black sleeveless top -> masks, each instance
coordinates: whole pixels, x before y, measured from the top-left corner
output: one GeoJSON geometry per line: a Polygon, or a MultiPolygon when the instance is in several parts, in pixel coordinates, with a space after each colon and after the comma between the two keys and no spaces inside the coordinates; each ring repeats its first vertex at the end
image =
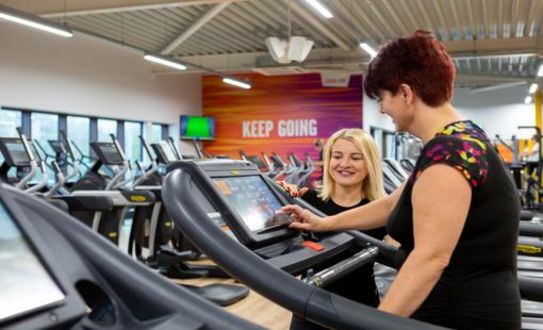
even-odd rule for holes
{"type": "MultiPolygon", "coordinates": [[[[374,279],[373,262],[361,267],[338,280],[325,289],[329,291],[340,295],[355,301],[368,305],[376,307],[379,302],[378,294],[374,279]]],[[[331,199],[324,201],[318,196],[317,192],[313,190],[309,190],[301,198],[327,215],[334,215],[369,203],[369,200],[365,199],[361,200],[358,204],[350,207],[344,207],[337,204],[331,199]]],[[[380,240],[386,235],[386,231],[384,227],[364,231],[362,232],[380,240]]],[[[346,258],[349,254],[339,256],[328,262],[324,265],[317,267],[320,270],[332,265],[346,258]]]]}
{"type": "Polygon", "coordinates": [[[454,328],[469,329],[520,329],[520,302],[518,285],[516,275],[516,247],[518,235],[520,204],[512,177],[498,154],[492,146],[482,129],[470,121],[459,121],[448,125],[425,145],[404,190],[390,216],[387,226],[388,233],[401,244],[403,250],[408,254],[414,247],[413,222],[413,211],[411,201],[412,189],[419,175],[430,166],[438,163],[450,166],[461,172],[472,188],[472,199],[465,224],[448,266],[427,299],[412,317],[432,323],[454,328]]]}

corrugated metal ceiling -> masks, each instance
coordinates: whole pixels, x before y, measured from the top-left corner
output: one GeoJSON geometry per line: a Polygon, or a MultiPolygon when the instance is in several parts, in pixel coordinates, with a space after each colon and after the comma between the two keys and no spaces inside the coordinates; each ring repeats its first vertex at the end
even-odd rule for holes
{"type": "MultiPolygon", "coordinates": [[[[533,79],[540,64],[543,11],[543,0],[320,0],[335,16],[330,19],[323,18],[303,0],[246,0],[226,1],[222,0],[148,1],[107,0],[88,2],[80,0],[67,1],[63,8],[59,9],[58,1],[27,1],[26,7],[19,4],[19,8],[65,24],[77,30],[88,31],[115,41],[156,53],[160,53],[220,71],[250,70],[257,67],[265,71],[267,67],[278,66],[269,59],[264,41],[269,36],[288,37],[289,16],[293,35],[305,36],[315,41],[315,46],[306,62],[298,66],[308,71],[329,68],[357,71],[363,70],[370,57],[357,47],[362,40],[376,47],[399,35],[405,35],[418,29],[427,29],[445,43],[454,57],[460,76],[465,76],[463,84],[484,84],[486,78],[489,84],[508,81],[533,79]]],[[[3,4],[17,8],[17,0],[0,1],[3,4]]]]}

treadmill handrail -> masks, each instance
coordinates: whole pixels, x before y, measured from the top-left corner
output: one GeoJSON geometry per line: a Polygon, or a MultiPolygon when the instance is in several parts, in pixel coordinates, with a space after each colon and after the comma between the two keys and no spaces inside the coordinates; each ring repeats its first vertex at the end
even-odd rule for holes
{"type": "MultiPolygon", "coordinates": [[[[405,252],[390,244],[384,242],[373,237],[356,230],[347,230],[346,233],[350,235],[362,246],[368,245],[377,247],[379,250],[376,261],[392,268],[399,269],[405,260],[406,256],[405,252]]],[[[272,183],[272,187],[288,201],[293,204],[296,204],[304,208],[321,217],[325,217],[327,215],[302,199],[300,198],[293,198],[282,188],[269,178],[265,178],[268,182],[272,183]]]]}
{"type": "Polygon", "coordinates": [[[315,287],[309,286],[288,274],[268,264],[244,246],[232,239],[211,221],[204,210],[200,208],[192,195],[184,193],[185,188],[190,186],[191,181],[198,185],[204,194],[211,195],[213,191],[205,179],[205,175],[201,169],[193,167],[182,170],[172,164],[171,171],[165,178],[163,186],[163,195],[166,208],[178,227],[183,231],[200,250],[211,258],[231,275],[235,278],[271,300],[288,309],[300,316],[322,325],[335,328],[368,329],[374,328],[393,329],[436,329],[440,327],[418,321],[399,317],[352,301],[315,287]],[[179,200],[180,195],[188,200],[184,204],[179,200]]]}
{"type": "Polygon", "coordinates": [[[72,178],[79,174],[80,172],[80,160],[76,159],[75,155],[73,151],[72,145],[70,141],[67,137],[64,131],[65,130],[60,130],[59,132],[61,139],[63,145],[67,155],[71,160],[72,170],[70,173],[66,173],[66,175],[64,181],[67,182],[72,178]]]}

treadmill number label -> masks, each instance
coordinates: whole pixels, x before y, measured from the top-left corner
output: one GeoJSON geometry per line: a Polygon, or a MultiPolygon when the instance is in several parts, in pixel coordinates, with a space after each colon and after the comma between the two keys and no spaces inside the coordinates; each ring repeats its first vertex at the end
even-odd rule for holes
{"type": "Polygon", "coordinates": [[[146,197],[145,196],[137,195],[132,195],[134,196],[130,196],[130,200],[133,202],[144,202],[146,201],[146,197]]]}
{"type": "Polygon", "coordinates": [[[518,245],[517,247],[517,251],[526,253],[533,254],[541,253],[542,249],[534,246],[526,245],[518,245]]]}

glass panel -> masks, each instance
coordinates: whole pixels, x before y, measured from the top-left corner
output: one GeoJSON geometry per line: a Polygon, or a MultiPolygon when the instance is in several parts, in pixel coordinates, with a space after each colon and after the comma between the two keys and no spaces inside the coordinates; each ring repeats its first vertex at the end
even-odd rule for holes
{"type": "MultiPolygon", "coordinates": [[[[0,112],[0,136],[5,137],[17,137],[18,135],[15,127],[22,127],[22,112],[13,110],[6,110],[2,109],[0,112]]],[[[12,177],[15,176],[16,171],[14,167],[9,171],[8,176],[12,177]]],[[[4,162],[4,158],[2,154],[0,154],[0,163],[4,162]]]]}
{"type": "Polygon", "coordinates": [[[41,144],[49,156],[53,159],[55,159],[55,153],[47,141],[48,140],[58,140],[58,115],[54,114],[36,113],[32,113],[31,116],[32,127],[31,136],[33,140],[37,140],[41,142],[41,144]]]}
{"type": "Polygon", "coordinates": [[[17,137],[16,127],[20,127],[22,124],[22,115],[21,111],[10,110],[6,110],[2,109],[0,112],[0,136],[5,137],[17,137]]]}
{"type": "Polygon", "coordinates": [[[384,134],[385,138],[385,152],[386,158],[389,158],[396,159],[396,154],[395,135],[392,133],[388,133],[388,132],[384,134]]]}
{"type": "MultiPolygon", "coordinates": [[[[47,158],[46,162],[49,164],[51,160],[56,160],[56,154],[47,141],[50,140],[58,140],[58,115],[54,114],[38,113],[31,113],[31,134],[32,140],[38,140],[46,153],[47,158]]],[[[51,181],[55,176],[54,171],[49,167],[47,167],[48,174],[51,181]]],[[[39,172],[34,176],[32,181],[37,181],[41,180],[41,173],[39,172]]]]}
{"type": "Polygon", "coordinates": [[[114,134],[117,135],[117,121],[115,120],[103,119],[98,119],[97,122],[97,141],[102,142],[111,142],[111,139],[110,134],[114,134]]]}
{"type": "Polygon", "coordinates": [[[152,127],[152,131],[151,142],[149,143],[156,143],[161,141],[162,139],[162,124],[153,124],[152,127]]]}
{"type": "Polygon", "coordinates": [[[142,160],[142,149],[141,142],[139,137],[142,133],[142,124],[138,122],[124,122],[124,140],[125,144],[124,149],[126,158],[130,160],[142,160]]]}
{"type": "Polygon", "coordinates": [[[77,151],[77,147],[83,154],[82,163],[84,167],[89,167],[92,163],[89,158],[90,152],[90,145],[89,147],[90,139],[90,119],[85,117],[73,116],[67,116],[67,136],[69,140],[73,142],[74,150],[75,157],[80,158],[81,154],[77,151]]]}

